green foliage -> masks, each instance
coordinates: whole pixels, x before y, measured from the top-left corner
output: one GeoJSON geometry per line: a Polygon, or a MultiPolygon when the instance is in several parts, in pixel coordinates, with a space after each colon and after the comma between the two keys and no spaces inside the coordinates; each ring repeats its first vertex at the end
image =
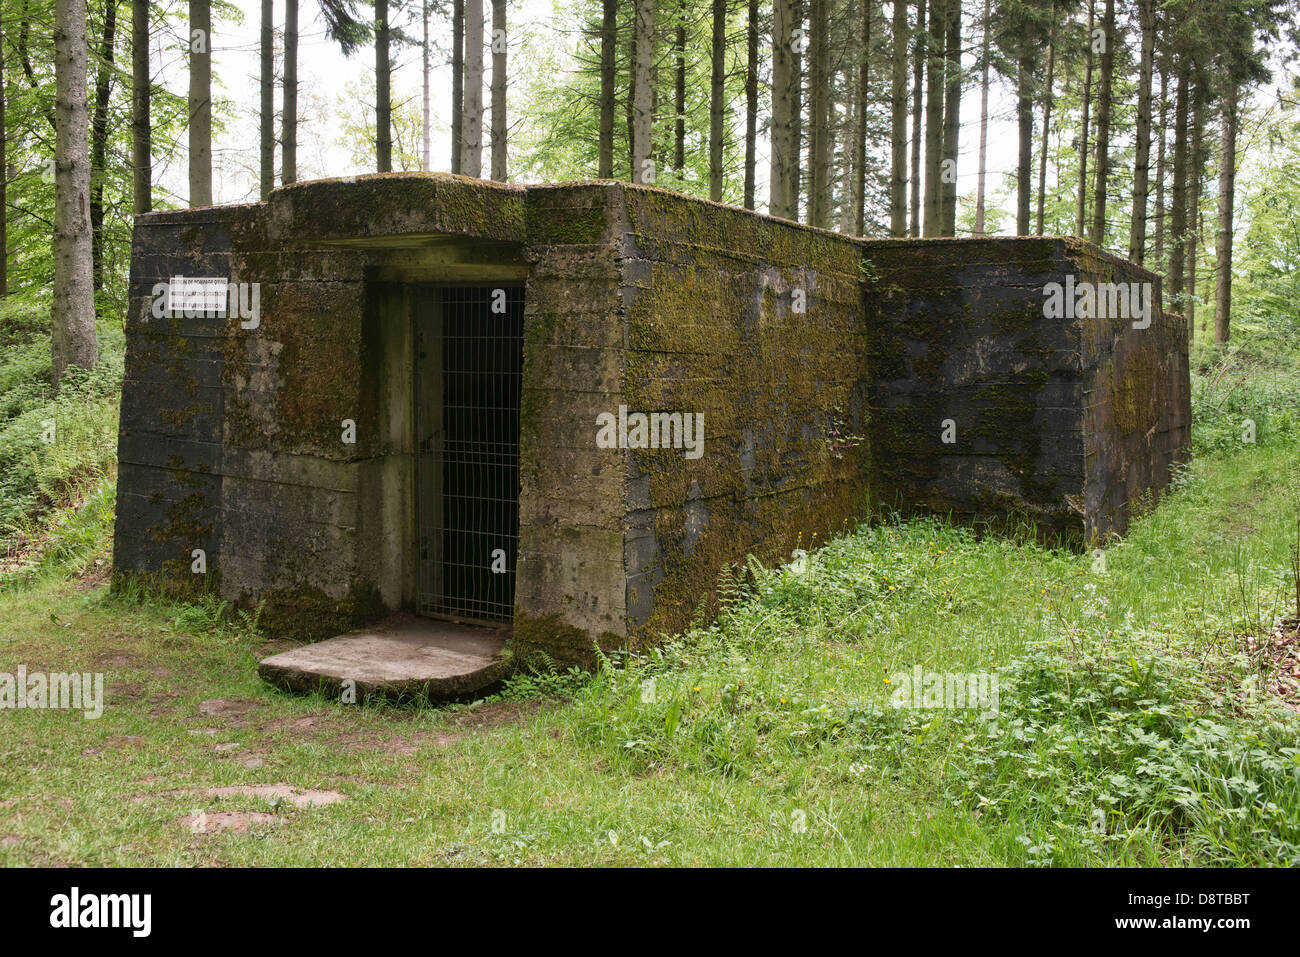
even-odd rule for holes
{"type": "Polygon", "coordinates": [[[57,397],[51,395],[47,300],[12,297],[0,305],[0,337],[6,344],[0,356],[0,544],[6,552],[40,536],[48,517],[98,489],[102,479],[114,472],[118,421],[118,394],[122,380],[123,334],[119,327],[100,323],[101,362],[92,370],[69,368],[57,397]]]}
{"type": "Polygon", "coordinates": [[[1262,358],[1256,354],[1254,345],[1248,342],[1241,347],[1213,353],[1203,374],[1193,377],[1193,447],[1198,454],[1225,452],[1236,449],[1247,450],[1265,445],[1295,446],[1300,435],[1300,380],[1292,363],[1262,358]]]}
{"type": "Polygon", "coordinates": [[[1248,670],[1186,648],[1173,650],[1163,636],[1135,627],[1116,632],[1092,626],[1033,648],[1000,671],[1002,711],[991,736],[967,717],[969,729],[952,770],[950,789],[954,801],[977,811],[986,821],[1015,824],[1029,864],[1082,863],[1102,855],[1102,845],[1138,842],[1175,846],[1199,864],[1267,866],[1300,864],[1300,721],[1261,702],[1248,670]],[[1233,685],[1225,688],[1216,667],[1232,668],[1233,685]]]}

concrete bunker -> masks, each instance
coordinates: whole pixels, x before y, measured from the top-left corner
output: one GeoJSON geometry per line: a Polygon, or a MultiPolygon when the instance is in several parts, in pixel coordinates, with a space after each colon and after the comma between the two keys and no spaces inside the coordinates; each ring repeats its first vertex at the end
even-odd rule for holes
{"type": "MultiPolygon", "coordinates": [[[[146,214],[135,224],[120,442],[115,569],[263,608],[263,623],[276,634],[323,639],[405,612],[336,658],[327,684],[351,674],[362,687],[399,681],[366,665],[397,648],[440,677],[425,684],[440,694],[475,690],[505,667],[502,653],[564,665],[591,662],[595,648],[643,647],[709,613],[720,569],[753,554],[770,563],[839,531],[879,507],[924,508],[973,519],[1022,512],[1056,538],[1084,542],[1125,530],[1130,501],[1163,488],[1188,442],[1189,387],[1183,322],[1159,310],[1159,278],[1072,238],[864,241],[650,188],[610,182],[514,187],[441,174],[390,174],[282,187],[266,203],[146,214]],[[1156,308],[1143,329],[1120,317],[1045,317],[1043,288],[1066,279],[1154,284],[1156,308]],[[257,292],[226,300],[258,309],[181,309],[196,279],[257,292]],[[646,422],[700,423],[699,434],[652,442],[646,422]],[[437,662],[419,638],[426,620],[443,622],[437,662]],[[941,441],[941,422],[952,419],[957,442],[941,441]]],[[[288,665],[262,672],[286,685],[324,679],[288,665]]]]}

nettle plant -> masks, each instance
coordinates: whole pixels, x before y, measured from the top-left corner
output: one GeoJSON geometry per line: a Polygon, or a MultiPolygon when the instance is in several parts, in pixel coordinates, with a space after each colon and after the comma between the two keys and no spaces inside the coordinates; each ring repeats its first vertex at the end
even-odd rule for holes
{"type": "Polygon", "coordinates": [[[1173,654],[1165,636],[1128,624],[1109,629],[1085,622],[1053,641],[1041,643],[1002,669],[1001,728],[995,737],[971,736],[963,759],[952,765],[950,799],[992,821],[1016,822],[1028,864],[1079,863],[1101,857],[1104,844],[1151,847],[1158,861],[1171,857],[1198,862],[1246,864],[1300,864],[1300,723],[1261,696],[1245,662],[1185,652],[1173,654]]]}

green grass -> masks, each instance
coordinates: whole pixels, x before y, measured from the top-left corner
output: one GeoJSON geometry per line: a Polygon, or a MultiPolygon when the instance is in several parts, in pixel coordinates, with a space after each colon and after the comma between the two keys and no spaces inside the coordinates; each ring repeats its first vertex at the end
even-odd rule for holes
{"type": "Polygon", "coordinates": [[[518,675],[493,699],[449,708],[354,704],[280,694],[257,680],[255,662],[271,648],[249,616],[228,616],[219,601],[185,605],[104,587],[112,518],[111,484],[104,480],[79,511],[56,517],[54,540],[39,570],[0,593],[0,670],[104,672],[109,704],[98,721],[63,711],[0,711],[0,864],[298,865],[302,864],[1069,865],[1295,864],[1300,843],[1300,721],[1281,701],[1263,693],[1271,665],[1246,653],[1245,636],[1268,636],[1280,618],[1296,614],[1290,562],[1300,508],[1294,465],[1300,440],[1287,415],[1300,405],[1293,369],[1234,385],[1231,413],[1206,410],[1216,385],[1198,384],[1198,454],[1169,495],[1101,556],[1042,548],[1030,538],[981,537],[936,519],[892,520],[858,528],[815,551],[803,567],[733,569],[724,581],[725,613],[646,657],[609,661],[593,674],[518,675]],[[977,710],[892,708],[889,697],[913,666],[940,673],[996,673],[999,693],[996,727],[977,710]],[[203,788],[275,784],[345,793],[345,801],[310,809],[251,795],[204,797],[203,788]],[[243,830],[192,832],[185,817],[196,810],[270,814],[243,830]],[[1223,440],[1233,424],[1217,420],[1246,413],[1271,423],[1253,445],[1223,440]]]}

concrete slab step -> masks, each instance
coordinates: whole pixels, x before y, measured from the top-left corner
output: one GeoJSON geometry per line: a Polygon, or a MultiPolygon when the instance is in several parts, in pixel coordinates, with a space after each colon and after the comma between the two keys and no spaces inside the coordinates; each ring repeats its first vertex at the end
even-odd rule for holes
{"type": "Polygon", "coordinates": [[[265,658],[258,666],[259,675],[269,683],[293,691],[341,694],[351,681],[359,701],[368,693],[396,697],[422,694],[435,699],[453,698],[477,692],[503,678],[506,669],[502,654],[508,635],[507,630],[400,614],[373,628],[296,648],[265,658]]]}

